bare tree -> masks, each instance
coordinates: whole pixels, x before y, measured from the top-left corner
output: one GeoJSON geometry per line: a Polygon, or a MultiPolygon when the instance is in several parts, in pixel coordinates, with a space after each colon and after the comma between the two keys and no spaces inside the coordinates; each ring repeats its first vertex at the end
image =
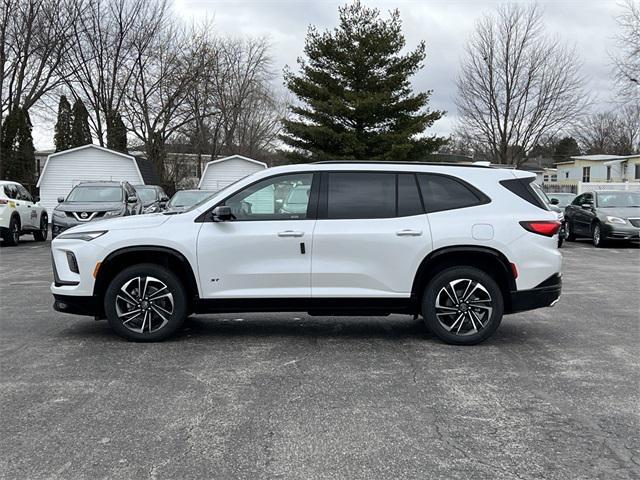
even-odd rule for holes
{"type": "Polygon", "coordinates": [[[545,135],[554,135],[581,116],[588,102],[575,51],[545,34],[541,14],[536,6],[525,7],[519,4],[508,4],[498,8],[496,14],[483,17],[476,25],[475,31],[468,44],[457,82],[458,94],[456,102],[460,116],[461,128],[470,139],[485,145],[495,163],[520,164],[529,150],[545,135]]]}
{"type": "Polygon", "coordinates": [[[616,82],[618,86],[620,97],[624,103],[634,103],[640,106],[640,2],[633,0],[626,0],[623,4],[623,13],[616,18],[620,31],[616,38],[618,50],[612,57],[616,82]]]}
{"type": "Polygon", "coordinates": [[[83,15],[73,26],[72,30],[76,43],[75,47],[70,51],[68,68],[65,73],[68,79],[68,85],[76,95],[82,98],[89,107],[91,127],[101,146],[105,143],[108,125],[121,109],[123,101],[138,65],[138,59],[154,40],[161,29],[167,17],[167,9],[166,0],[87,0],[88,4],[83,15]]]}
{"type": "Polygon", "coordinates": [[[574,134],[582,148],[587,154],[602,154],[629,155],[640,151],[640,108],[636,105],[630,104],[614,111],[600,112],[585,117],[574,129],[574,134]]]}

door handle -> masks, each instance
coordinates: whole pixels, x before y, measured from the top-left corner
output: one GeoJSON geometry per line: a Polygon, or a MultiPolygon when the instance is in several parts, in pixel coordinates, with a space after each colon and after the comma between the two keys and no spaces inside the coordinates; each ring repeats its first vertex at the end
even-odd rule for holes
{"type": "Polygon", "coordinates": [[[304,232],[300,231],[287,230],[287,231],[278,232],[277,236],[282,237],[300,237],[304,236],[304,232]]]}
{"type": "Polygon", "coordinates": [[[422,230],[417,230],[405,229],[397,232],[396,233],[397,236],[421,236],[422,234],[422,230]]]}

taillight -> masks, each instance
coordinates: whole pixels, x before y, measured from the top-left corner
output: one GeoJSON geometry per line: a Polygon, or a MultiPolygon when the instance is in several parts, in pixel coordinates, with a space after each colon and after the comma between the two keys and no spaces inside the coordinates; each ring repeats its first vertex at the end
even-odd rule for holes
{"type": "Polygon", "coordinates": [[[0,199],[0,205],[6,205],[8,204],[8,200],[4,199],[0,199]]]}
{"type": "Polygon", "coordinates": [[[523,221],[519,222],[522,227],[526,230],[537,234],[546,236],[551,237],[557,233],[561,226],[561,222],[556,220],[551,221],[523,221]]]}

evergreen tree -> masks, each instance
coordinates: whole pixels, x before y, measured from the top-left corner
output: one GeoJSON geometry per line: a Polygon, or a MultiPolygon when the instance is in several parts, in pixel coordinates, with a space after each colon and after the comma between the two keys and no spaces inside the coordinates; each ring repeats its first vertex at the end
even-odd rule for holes
{"type": "Polygon", "coordinates": [[[35,171],[35,151],[31,132],[32,128],[29,116],[27,111],[21,108],[14,108],[7,116],[2,125],[2,144],[0,148],[3,158],[1,178],[16,181],[27,185],[33,183],[35,171]]]}
{"type": "Polygon", "coordinates": [[[81,99],[78,98],[75,102],[73,108],[73,119],[71,133],[70,148],[77,147],[92,143],[92,138],[88,120],[88,113],[81,99]]]}
{"type": "Polygon", "coordinates": [[[62,151],[71,148],[71,132],[73,120],[71,111],[71,107],[66,97],[63,94],[60,98],[57,117],[57,121],[55,126],[54,143],[56,152],[62,151]]]}
{"type": "Polygon", "coordinates": [[[112,111],[107,116],[107,148],[125,153],[127,153],[127,129],[123,122],[121,115],[116,111],[112,111]]]}
{"type": "Polygon", "coordinates": [[[555,161],[559,161],[568,160],[572,156],[581,155],[580,149],[576,140],[572,137],[563,137],[557,144],[555,148],[553,157],[555,161]]]}
{"type": "Polygon", "coordinates": [[[285,85],[301,100],[301,105],[292,107],[293,119],[283,121],[284,132],[280,139],[295,150],[289,156],[299,161],[332,159],[403,160],[421,160],[426,153],[435,151],[448,141],[442,137],[422,135],[424,131],[443,116],[444,112],[428,110],[427,106],[431,92],[412,93],[410,79],[422,66],[425,56],[424,41],[412,52],[401,54],[405,44],[399,12],[394,10],[388,20],[381,19],[379,10],[368,8],[358,1],[339,8],[339,25],[335,30],[321,33],[311,26],[308,32],[304,52],[307,59],[299,59],[300,74],[285,71],[285,85]]]}

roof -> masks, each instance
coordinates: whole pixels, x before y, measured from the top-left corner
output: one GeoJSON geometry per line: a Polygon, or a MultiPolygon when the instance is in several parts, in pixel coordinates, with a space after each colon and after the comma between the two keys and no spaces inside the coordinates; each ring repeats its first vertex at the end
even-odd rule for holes
{"type": "Polygon", "coordinates": [[[100,181],[83,181],[78,184],[78,185],[82,185],[103,186],[112,186],[116,185],[118,186],[122,185],[123,182],[119,181],[110,181],[102,180],[100,181]]]}
{"type": "Polygon", "coordinates": [[[130,155],[93,144],[88,144],[83,146],[77,147],[62,151],[50,154],[47,158],[43,169],[38,179],[36,187],[40,187],[40,184],[47,170],[48,165],[52,158],[74,152],[89,148],[101,150],[101,151],[126,158],[132,161],[141,179],[146,183],[145,178],[142,174],[138,163],[134,157],[130,155]]]}
{"type": "Polygon", "coordinates": [[[362,164],[369,165],[427,165],[436,166],[459,167],[490,168],[492,168],[484,162],[465,163],[447,162],[425,162],[403,161],[371,161],[362,160],[364,161],[352,160],[335,160],[331,161],[323,161],[313,162],[312,164],[318,165],[329,164],[354,164],[358,165],[362,164]]]}
{"type": "Polygon", "coordinates": [[[0,185],[4,185],[9,184],[19,185],[19,183],[14,181],[6,180],[0,180],[0,185]]]}
{"type": "MultiPolygon", "coordinates": [[[[623,156],[616,155],[600,154],[594,154],[590,155],[574,156],[570,157],[571,160],[576,160],[599,161],[624,160],[633,158],[640,157],[640,154],[636,154],[623,156]]],[[[566,161],[561,163],[567,163],[566,161]]]]}
{"type": "MultiPolygon", "coordinates": [[[[210,161],[206,163],[205,167],[205,171],[208,166],[211,165],[235,159],[239,159],[262,166],[264,168],[268,167],[266,163],[246,157],[239,155],[233,155],[219,159],[210,161]]],[[[204,171],[203,174],[204,177],[204,171]]]]}
{"type": "Polygon", "coordinates": [[[139,157],[133,157],[136,163],[143,180],[146,185],[160,185],[162,181],[153,162],[143,158],[139,157]]]}

